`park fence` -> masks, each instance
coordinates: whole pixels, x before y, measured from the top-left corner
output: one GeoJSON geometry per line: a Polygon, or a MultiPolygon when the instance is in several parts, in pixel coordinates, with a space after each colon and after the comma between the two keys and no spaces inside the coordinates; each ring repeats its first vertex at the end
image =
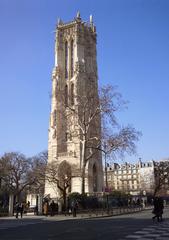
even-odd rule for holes
{"type": "Polygon", "coordinates": [[[99,217],[108,216],[113,216],[120,215],[129,214],[142,211],[143,209],[143,207],[141,206],[132,206],[130,207],[113,207],[106,209],[105,208],[99,209],[84,209],[86,210],[79,209],[78,214],[79,215],[83,218],[84,217],[97,217],[101,216],[99,217]]]}

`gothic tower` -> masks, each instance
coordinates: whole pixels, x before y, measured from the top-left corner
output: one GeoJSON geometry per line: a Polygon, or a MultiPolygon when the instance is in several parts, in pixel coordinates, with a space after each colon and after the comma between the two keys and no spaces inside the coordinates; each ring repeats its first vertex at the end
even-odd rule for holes
{"type": "MultiPolygon", "coordinates": [[[[83,148],[81,144],[81,139],[80,135],[81,130],[78,123],[82,113],[82,109],[80,107],[76,108],[78,105],[80,97],[84,95],[93,97],[97,102],[98,98],[98,81],[97,72],[96,49],[96,29],[93,23],[92,16],[90,16],[90,23],[83,22],[78,11],[76,18],[72,21],[64,24],[60,19],[58,22],[56,31],[55,54],[55,65],[52,74],[52,91],[51,110],[49,127],[48,146],[48,164],[54,161],[58,163],[58,175],[68,167],[71,172],[71,184],[69,188],[69,192],[82,192],[81,164],[82,160],[82,154],[83,148]],[[70,109],[74,111],[77,110],[77,117],[68,119],[70,109]],[[73,129],[73,133],[70,132],[70,128],[73,129]],[[78,134],[72,134],[76,132],[78,134]]],[[[103,187],[102,152],[97,151],[87,163],[85,171],[85,192],[91,193],[96,192],[102,192],[103,187]]],[[[101,134],[101,125],[100,116],[96,116],[98,117],[93,121],[90,133],[94,138],[100,138],[101,134]]],[[[55,198],[59,197],[59,190],[46,182],[45,187],[45,195],[49,194],[51,198],[55,198]]]]}

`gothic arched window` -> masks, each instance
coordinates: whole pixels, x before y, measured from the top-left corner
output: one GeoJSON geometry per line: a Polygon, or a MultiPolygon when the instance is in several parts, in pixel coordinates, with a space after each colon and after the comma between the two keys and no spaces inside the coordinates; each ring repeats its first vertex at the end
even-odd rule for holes
{"type": "Polygon", "coordinates": [[[53,125],[56,126],[56,108],[53,113],[53,125]]]}
{"type": "Polygon", "coordinates": [[[74,84],[72,82],[71,87],[71,105],[74,105],[74,84]]]}
{"type": "Polygon", "coordinates": [[[68,104],[68,86],[66,84],[65,89],[65,105],[67,108],[68,104]]]}
{"type": "Polygon", "coordinates": [[[75,41],[71,40],[71,67],[70,65],[71,73],[71,77],[73,77],[74,73],[74,42],[75,41]]]}
{"type": "Polygon", "coordinates": [[[67,80],[68,76],[68,44],[66,40],[65,45],[65,77],[67,80]]]}

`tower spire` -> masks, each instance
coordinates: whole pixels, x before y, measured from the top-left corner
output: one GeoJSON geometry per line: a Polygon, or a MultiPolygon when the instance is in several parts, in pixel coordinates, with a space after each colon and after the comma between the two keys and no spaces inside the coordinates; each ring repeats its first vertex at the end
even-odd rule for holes
{"type": "Polygon", "coordinates": [[[90,24],[93,24],[93,17],[94,16],[90,15],[90,24]]]}
{"type": "Polygon", "coordinates": [[[80,18],[80,11],[78,11],[77,14],[77,18],[80,18]]]}
{"type": "Polygon", "coordinates": [[[78,11],[76,17],[76,19],[80,21],[81,20],[80,11],[78,11]]]}
{"type": "Polygon", "coordinates": [[[62,25],[63,23],[61,19],[62,18],[58,18],[58,22],[57,20],[58,24],[58,25],[62,25]]]}

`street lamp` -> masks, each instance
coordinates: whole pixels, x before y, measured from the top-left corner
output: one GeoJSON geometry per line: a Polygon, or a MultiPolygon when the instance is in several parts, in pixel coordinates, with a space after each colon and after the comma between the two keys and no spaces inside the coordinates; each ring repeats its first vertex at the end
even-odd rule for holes
{"type": "Polygon", "coordinates": [[[105,188],[104,192],[106,193],[106,199],[107,211],[109,214],[109,206],[108,191],[107,193],[108,189],[108,183],[107,168],[107,155],[108,151],[105,150],[107,150],[107,146],[105,142],[104,147],[104,148],[103,152],[105,156],[104,160],[105,168],[105,188]]]}
{"type": "Polygon", "coordinates": [[[104,158],[105,172],[105,186],[107,190],[108,188],[108,181],[107,168],[107,155],[109,151],[107,151],[107,146],[105,142],[104,146],[104,150],[103,148],[102,151],[104,154],[104,158]]]}
{"type": "Polygon", "coordinates": [[[104,151],[105,157],[105,177],[106,189],[108,189],[108,182],[107,169],[107,153],[108,152],[104,151]]]}

